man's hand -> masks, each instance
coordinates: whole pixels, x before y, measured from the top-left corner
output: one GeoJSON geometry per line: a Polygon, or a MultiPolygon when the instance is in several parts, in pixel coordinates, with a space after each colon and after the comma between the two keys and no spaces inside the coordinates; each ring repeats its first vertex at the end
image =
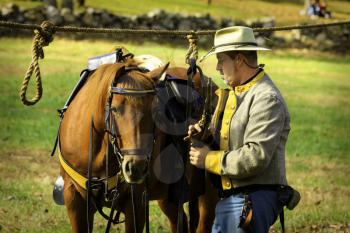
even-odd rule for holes
{"type": "Polygon", "coordinates": [[[196,140],[195,139],[193,143],[191,143],[191,145],[189,154],[190,156],[190,163],[198,168],[204,169],[205,167],[205,160],[206,156],[210,150],[210,148],[206,145],[196,140]]]}
{"type": "Polygon", "coordinates": [[[189,126],[188,131],[188,135],[183,139],[186,141],[192,138],[192,136],[194,136],[200,133],[202,130],[198,123],[197,123],[193,125],[191,125],[189,126]]]}

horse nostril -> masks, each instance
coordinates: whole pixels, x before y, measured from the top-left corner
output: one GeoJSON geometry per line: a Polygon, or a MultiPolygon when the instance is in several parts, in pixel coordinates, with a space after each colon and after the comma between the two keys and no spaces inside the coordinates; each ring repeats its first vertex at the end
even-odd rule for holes
{"type": "Polygon", "coordinates": [[[125,171],[126,173],[130,173],[131,169],[131,165],[130,162],[127,162],[125,167],[125,171]]]}

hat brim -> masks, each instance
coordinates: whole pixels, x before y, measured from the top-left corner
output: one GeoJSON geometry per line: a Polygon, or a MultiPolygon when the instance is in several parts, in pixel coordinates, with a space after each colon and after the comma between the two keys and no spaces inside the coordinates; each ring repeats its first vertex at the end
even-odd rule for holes
{"type": "Polygon", "coordinates": [[[210,56],[214,54],[221,53],[221,52],[234,51],[271,51],[271,49],[266,48],[258,46],[251,45],[243,46],[235,46],[229,45],[231,46],[226,46],[215,48],[214,50],[210,51],[201,58],[200,58],[199,62],[201,62],[210,56]]]}

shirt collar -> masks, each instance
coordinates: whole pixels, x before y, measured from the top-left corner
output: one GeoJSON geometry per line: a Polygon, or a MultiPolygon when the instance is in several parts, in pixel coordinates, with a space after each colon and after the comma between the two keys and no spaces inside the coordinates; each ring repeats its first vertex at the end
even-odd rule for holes
{"type": "Polygon", "coordinates": [[[260,69],[254,76],[249,79],[244,83],[241,85],[235,87],[234,89],[235,93],[242,93],[247,91],[253,86],[263,77],[265,73],[263,69],[260,69]]]}

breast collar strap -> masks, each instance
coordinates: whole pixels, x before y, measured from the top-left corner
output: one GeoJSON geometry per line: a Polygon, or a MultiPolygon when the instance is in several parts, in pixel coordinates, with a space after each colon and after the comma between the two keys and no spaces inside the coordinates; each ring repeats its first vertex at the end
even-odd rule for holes
{"type": "MultiPolygon", "coordinates": [[[[69,163],[62,157],[61,153],[59,153],[59,160],[62,167],[72,180],[78,185],[85,190],[87,189],[86,184],[86,183],[88,179],[87,177],[83,175],[79,172],[69,163]]],[[[102,178],[98,178],[98,181],[106,182],[106,184],[108,188],[108,190],[110,190],[114,189],[117,185],[117,178],[118,174],[117,174],[110,177],[102,178]]]]}

